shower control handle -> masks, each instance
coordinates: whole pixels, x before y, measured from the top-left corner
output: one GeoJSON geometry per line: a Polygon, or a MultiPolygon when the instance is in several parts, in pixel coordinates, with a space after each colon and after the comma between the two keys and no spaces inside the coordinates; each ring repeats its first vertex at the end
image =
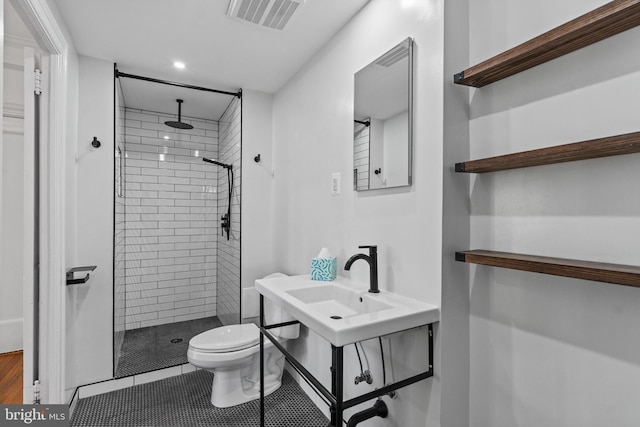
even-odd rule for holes
{"type": "Polygon", "coordinates": [[[228,214],[225,214],[221,216],[221,235],[225,236],[224,235],[226,231],[227,235],[228,235],[230,230],[230,223],[228,214]]]}

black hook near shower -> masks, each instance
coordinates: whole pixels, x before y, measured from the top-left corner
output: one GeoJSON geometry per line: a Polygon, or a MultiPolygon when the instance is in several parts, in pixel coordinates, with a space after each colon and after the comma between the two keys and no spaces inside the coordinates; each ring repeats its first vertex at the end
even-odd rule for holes
{"type": "Polygon", "coordinates": [[[233,182],[234,178],[233,174],[232,165],[227,164],[211,159],[202,157],[204,158],[201,159],[205,162],[214,164],[222,167],[227,170],[228,180],[228,202],[227,213],[221,217],[222,222],[221,225],[223,236],[226,231],[227,239],[228,240],[230,239],[231,217],[231,206],[232,198],[233,182]]]}
{"type": "Polygon", "coordinates": [[[175,99],[178,104],[178,121],[165,121],[165,125],[169,126],[173,128],[182,129],[193,129],[193,126],[187,123],[182,122],[181,119],[181,106],[184,101],[181,99],[175,99]]]}

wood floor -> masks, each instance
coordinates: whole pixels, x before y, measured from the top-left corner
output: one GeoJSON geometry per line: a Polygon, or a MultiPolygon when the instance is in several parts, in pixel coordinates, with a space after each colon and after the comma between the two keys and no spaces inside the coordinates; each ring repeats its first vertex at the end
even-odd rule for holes
{"type": "Polygon", "coordinates": [[[0,404],[23,404],[23,351],[18,351],[10,353],[0,354],[0,404]]]}

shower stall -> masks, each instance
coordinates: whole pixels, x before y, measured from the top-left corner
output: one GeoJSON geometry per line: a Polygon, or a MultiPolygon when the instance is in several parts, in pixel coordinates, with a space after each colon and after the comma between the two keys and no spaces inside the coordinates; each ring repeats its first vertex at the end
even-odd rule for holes
{"type": "Polygon", "coordinates": [[[242,92],[220,91],[122,73],[115,69],[115,122],[114,270],[114,376],[118,378],[185,363],[189,338],[213,327],[240,322],[240,197],[242,92]]]}

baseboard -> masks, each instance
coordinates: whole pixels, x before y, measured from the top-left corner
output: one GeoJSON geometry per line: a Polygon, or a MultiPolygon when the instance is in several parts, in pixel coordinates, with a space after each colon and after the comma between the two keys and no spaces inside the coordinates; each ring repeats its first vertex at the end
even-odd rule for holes
{"type": "Polygon", "coordinates": [[[69,406],[69,417],[71,418],[77,406],[77,404],[79,400],[79,387],[74,388],[76,389],[69,389],[65,390],[65,401],[68,402],[69,406]]]}
{"type": "Polygon", "coordinates": [[[18,318],[16,319],[12,319],[0,321],[0,353],[6,353],[21,350],[23,349],[23,318],[18,318]]]}
{"type": "Polygon", "coordinates": [[[79,399],[83,399],[89,397],[137,385],[160,380],[171,377],[189,373],[199,369],[189,363],[175,366],[116,379],[112,379],[91,384],[79,386],[76,394],[79,399]]]}

